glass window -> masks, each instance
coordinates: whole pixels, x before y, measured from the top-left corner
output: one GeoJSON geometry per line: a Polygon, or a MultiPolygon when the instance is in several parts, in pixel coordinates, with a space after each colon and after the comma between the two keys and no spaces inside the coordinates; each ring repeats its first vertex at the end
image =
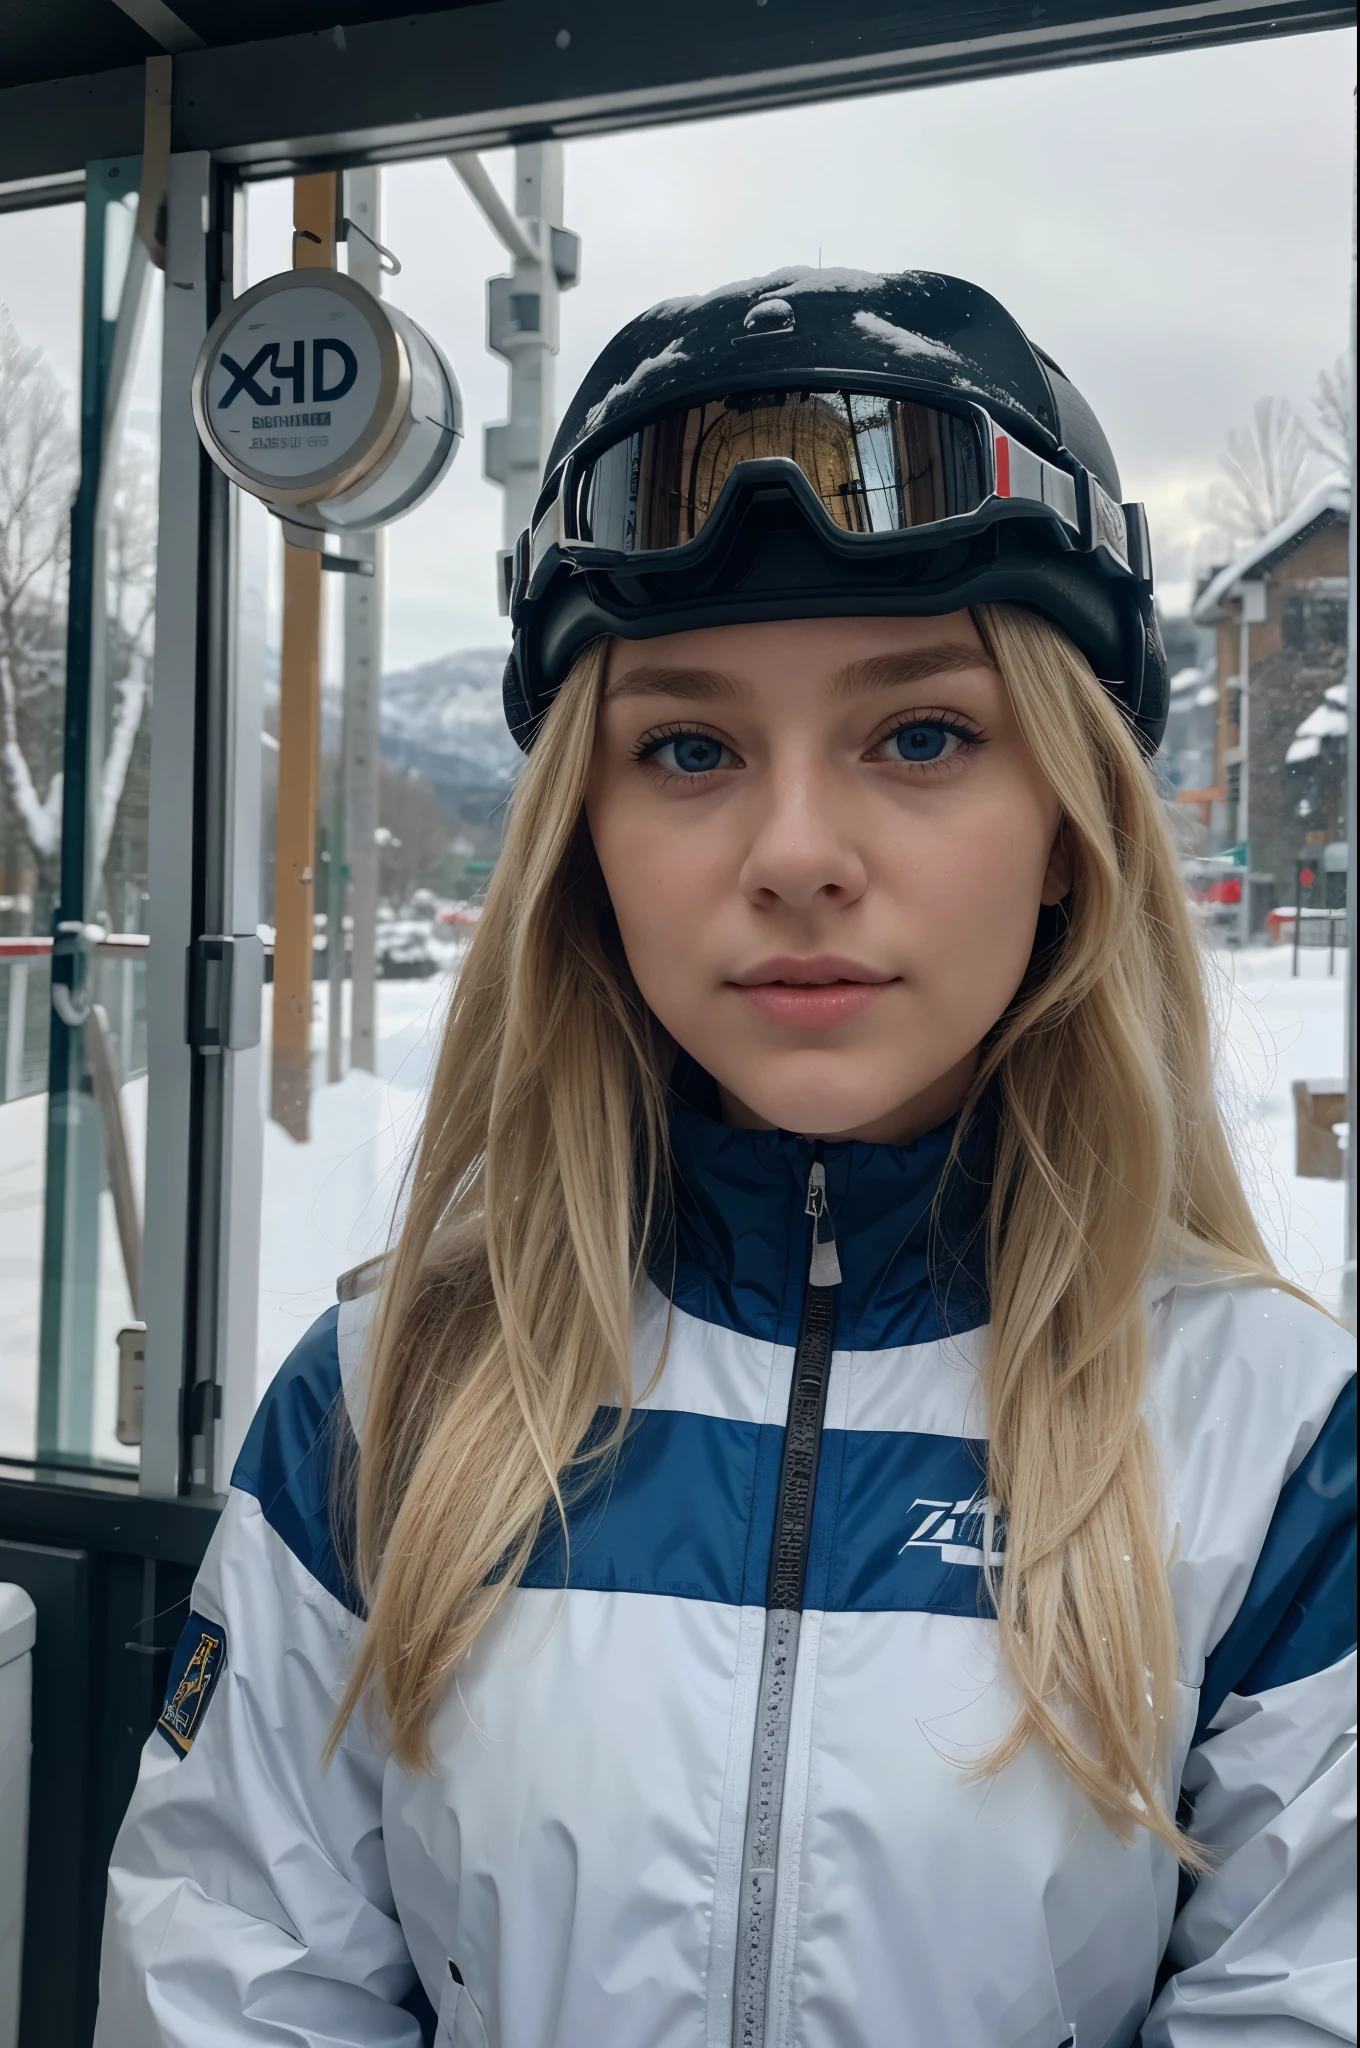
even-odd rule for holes
{"type": "MultiPolygon", "coordinates": [[[[432,498],[377,539],[331,543],[352,555],[371,545],[376,574],[322,576],[321,689],[313,875],[313,977],[307,993],[310,1063],[305,1122],[273,1115],[275,989],[264,988],[261,1077],[264,1149],[259,1290],[258,1385],[260,1392],[314,1318],[335,1300],[337,1277],[386,1247],[404,1162],[417,1133],[452,977],[499,845],[501,809],[517,755],[503,724],[499,691],[508,640],[495,606],[494,547],[499,494],[479,473],[480,419],[472,417],[459,458],[432,498]],[[432,585],[465,538],[475,547],[478,590],[450,636],[446,604],[432,585]]],[[[380,287],[447,350],[467,398],[480,373],[468,345],[484,319],[482,272],[475,270],[451,293],[446,263],[417,240],[404,171],[386,171],[378,193],[350,187],[344,208],[366,232],[397,250],[403,272],[380,287]]],[[[262,563],[263,674],[260,900],[265,939],[275,931],[284,578],[283,530],[257,503],[240,504],[243,550],[262,563]]],[[[291,263],[292,182],[281,180],[246,187],[246,282],[252,284],[291,263]]],[[[486,359],[484,416],[504,394],[504,370],[486,359]]],[[[376,283],[376,263],[365,273],[353,240],[339,251],[339,266],[376,283]]],[[[307,801],[296,761],[282,802],[307,801]]],[[[409,174],[422,190],[437,167],[420,165],[409,174]]],[[[441,165],[440,190],[453,187],[452,174],[441,165]]]]}
{"type": "Polygon", "coordinates": [[[0,315],[0,697],[4,725],[0,807],[0,1181],[7,1225],[0,1275],[0,1454],[78,1465],[136,1465],[140,1273],[146,1103],[146,923],[149,725],[156,541],[161,276],[136,238],[136,159],[90,166],[85,204],[0,217],[0,248],[11,301],[0,315]],[[119,1422],[120,1362],[126,1412],[119,1422]]]}
{"type": "MultiPolygon", "coordinates": [[[[1189,644],[1173,666],[1201,669],[1184,700],[1174,781],[1187,827],[1205,812],[1206,851],[1231,841],[1234,805],[1212,637],[1193,629],[1190,607],[1214,545],[1203,512],[1229,432],[1263,390],[1288,389],[1305,410],[1317,373],[1346,345],[1351,87],[1333,35],[1092,68],[1075,107],[1066,72],[985,81],[574,141],[566,145],[566,221],[584,241],[583,283],[561,300],[561,346],[544,406],[557,413],[611,335],[648,304],[786,264],[937,267],[992,289],[1074,378],[1112,437],[1129,497],[1147,502],[1167,623],[1189,644]],[[1136,185],[1108,135],[1156,132],[1158,143],[1136,185]],[[1236,237],[1205,238],[1203,220],[1218,213],[1242,226],[1236,237]],[[1266,130],[1286,138],[1267,159],[1251,140],[1266,130]],[[1064,148],[1034,149],[1034,136],[1061,135],[1064,148]],[[1039,239],[1014,232],[1018,218],[1040,225],[1039,239]],[[866,132],[877,175],[864,186],[866,132]],[[961,131],[988,141],[960,155],[961,131]],[[1233,109],[1205,125],[1206,106],[1233,109]],[[925,210],[902,196],[930,192],[925,210]]],[[[353,977],[359,865],[369,855],[348,775],[346,640],[359,579],[325,576],[313,980],[307,996],[312,1081],[305,1138],[266,1121],[259,1331],[260,1385],[334,1293],[335,1276],[383,1247],[418,1124],[459,938],[498,846],[500,813],[518,765],[498,709],[500,669],[509,638],[495,586],[504,497],[485,471],[507,461],[505,421],[506,360],[488,352],[485,282],[512,265],[473,201],[442,159],[384,169],[381,210],[367,224],[403,266],[381,288],[443,346],[464,392],[466,442],[448,478],[421,508],[388,530],[369,609],[383,623],[365,658],[381,679],[378,929],[382,962],[369,1023],[353,977]]],[[[1292,1081],[1339,1071],[1344,1060],[1339,965],[1330,989],[1274,996],[1267,1036],[1277,1062],[1236,1125],[1269,1136],[1258,1208],[1290,1269],[1334,1299],[1341,1193],[1294,1176],[1292,1081]],[[1283,1239],[1273,1190],[1285,1185],[1294,1209],[1283,1239]]],[[[253,509],[269,551],[261,917],[272,928],[277,787],[283,542],[276,526],[253,509]]],[[[291,263],[291,185],[249,187],[249,282],[291,263]]],[[[1206,926],[1235,927],[1242,884],[1215,871],[1205,883],[1206,926]]],[[[1288,612],[1287,637],[1312,660],[1331,645],[1322,607],[1288,612]]],[[[868,432],[862,457],[871,490],[896,466],[917,469],[868,432]]],[[[482,162],[513,205],[513,154],[493,151],[482,162]]],[[[273,998],[265,991],[265,1116],[273,998]]],[[[1327,980],[1324,952],[1300,971],[1327,980]]],[[[1289,959],[1265,953],[1272,976],[1289,959]]]]}
{"type": "Polygon", "coordinates": [[[0,215],[0,560],[0,1040],[0,1456],[30,1458],[35,1454],[44,1207],[49,1019],[49,949],[60,857],[62,732],[65,688],[67,526],[76,473],[81,321],[82,208],[77,204],[0,215]]]}

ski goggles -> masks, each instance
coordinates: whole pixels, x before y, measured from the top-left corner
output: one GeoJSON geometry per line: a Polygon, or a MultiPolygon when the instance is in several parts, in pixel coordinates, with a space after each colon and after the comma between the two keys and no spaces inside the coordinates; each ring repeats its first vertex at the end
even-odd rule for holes
{"type": "Polygon", "coordinates": [[[713,519],[729,479],[746,464],[792,464],[828,523],[848,540],[880,541],[893,535],[921,535],[956,520],[1019,511],[1046,513],[1063,528],[1067,547],[1102,551],[1107,567],[1143,578],[1151,575],[1141,506],[1120,507],[1079,464],[1069,471],[1037,455],[973,403],[949,410],[927,400],[847,390],[797,389],[723,396],[664,415],[596,451],[574,453],[562,470],[555,494],[541,510],[521,571],[527,584],[550,547],[564,547],[584,568],[597,552],[617,557],[666,556],[694,546],[713,519]]]}

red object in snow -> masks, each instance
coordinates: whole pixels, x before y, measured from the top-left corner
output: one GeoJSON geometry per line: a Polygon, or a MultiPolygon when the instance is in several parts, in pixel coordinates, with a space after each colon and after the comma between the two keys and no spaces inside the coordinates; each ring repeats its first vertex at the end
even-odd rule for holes
{"type": "Polygon", "coordinates": [[[1208,902],[1226,905],[1238,905],[1242,899],[1242,888],[1241,881],[1233,876],[1212,882],[1208,892],[1208,902]]]}

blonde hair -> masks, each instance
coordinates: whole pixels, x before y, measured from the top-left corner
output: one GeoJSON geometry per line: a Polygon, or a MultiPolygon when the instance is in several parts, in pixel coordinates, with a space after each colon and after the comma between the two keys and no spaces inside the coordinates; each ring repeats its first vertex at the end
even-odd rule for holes
{"type": "MultiPolygon", "coordinates": [[[[1043,620],[1007,607],[980,607],[974,618],[1061,805],[1073,880],[1061,931],[989,1038],[961,1125],[988,1090],[1001,1107],[986,1231],[991,1320],[984,1384],[990,1440],[988,1489],[1007,1530],[995,1597],[1002,1655],[1020,1702],[1012,1729],[976,1770],[994,1773],[1037,1738],[1121,1837],[1143,1825],[1186,1862],[1200,1860],[1166,1812],[1159,1786],[1178,1660],[1156,1460],[1141,1413],[1149,1363],[1145,1287],[1155,1263],[1198,1256],[1235,1275],[1272,1276],[1217,1114],[1201,969],[1178,867],[1150,770],[1125,720],[1070,642],[1043,620]]],[[[653,1206],[665,1189],[663,1044],[624,960],[583,817],[606,649],[599,642],[579,659],[553,705],[513,797],[503,853],[454,993],[399,1240],[381,1291],[357,1497],[357,1573],[370,1613],[332,1739],[369,1694],[384,1713],[392,1754],[409,1768],[430,1764],[429,1721],[453,1671],[523,1570],[546,1509],[565,1515],[564,1491],[586,1461],[609,1455],[629,1423],[633,1312],[653,1206]],[[618,1427],[586,1454],[581,1448],[601,1404],[617,1405],[618,1427]]]]}

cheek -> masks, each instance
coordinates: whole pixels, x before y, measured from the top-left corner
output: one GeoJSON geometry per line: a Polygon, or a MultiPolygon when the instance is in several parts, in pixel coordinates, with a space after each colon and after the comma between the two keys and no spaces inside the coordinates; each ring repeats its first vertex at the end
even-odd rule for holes
{"type": "Polygon", "coordinates": [[[894,893],[918,936],[924,979],[949,997],[951,1006],[976,1016],[983,1032],[997,1020],[1016,990],[1030,957],[1056,820],[1049,822],[1047,801],[1026,793],[1022,798],[976,804],[965,817],[955,817],[944,830],[923,835],[896,868],[894,893]]]}
{"type": "Polygon", "coordinates": [[[643,998],[668,1028],[701,984],[706,935],[711,938],[714,914],[730,885],[717,833],[683,829],[682,821],[656,817],[655,810],[609,800],[590,803],[586,808],[594,845],[628,962],[643,998]]]}

